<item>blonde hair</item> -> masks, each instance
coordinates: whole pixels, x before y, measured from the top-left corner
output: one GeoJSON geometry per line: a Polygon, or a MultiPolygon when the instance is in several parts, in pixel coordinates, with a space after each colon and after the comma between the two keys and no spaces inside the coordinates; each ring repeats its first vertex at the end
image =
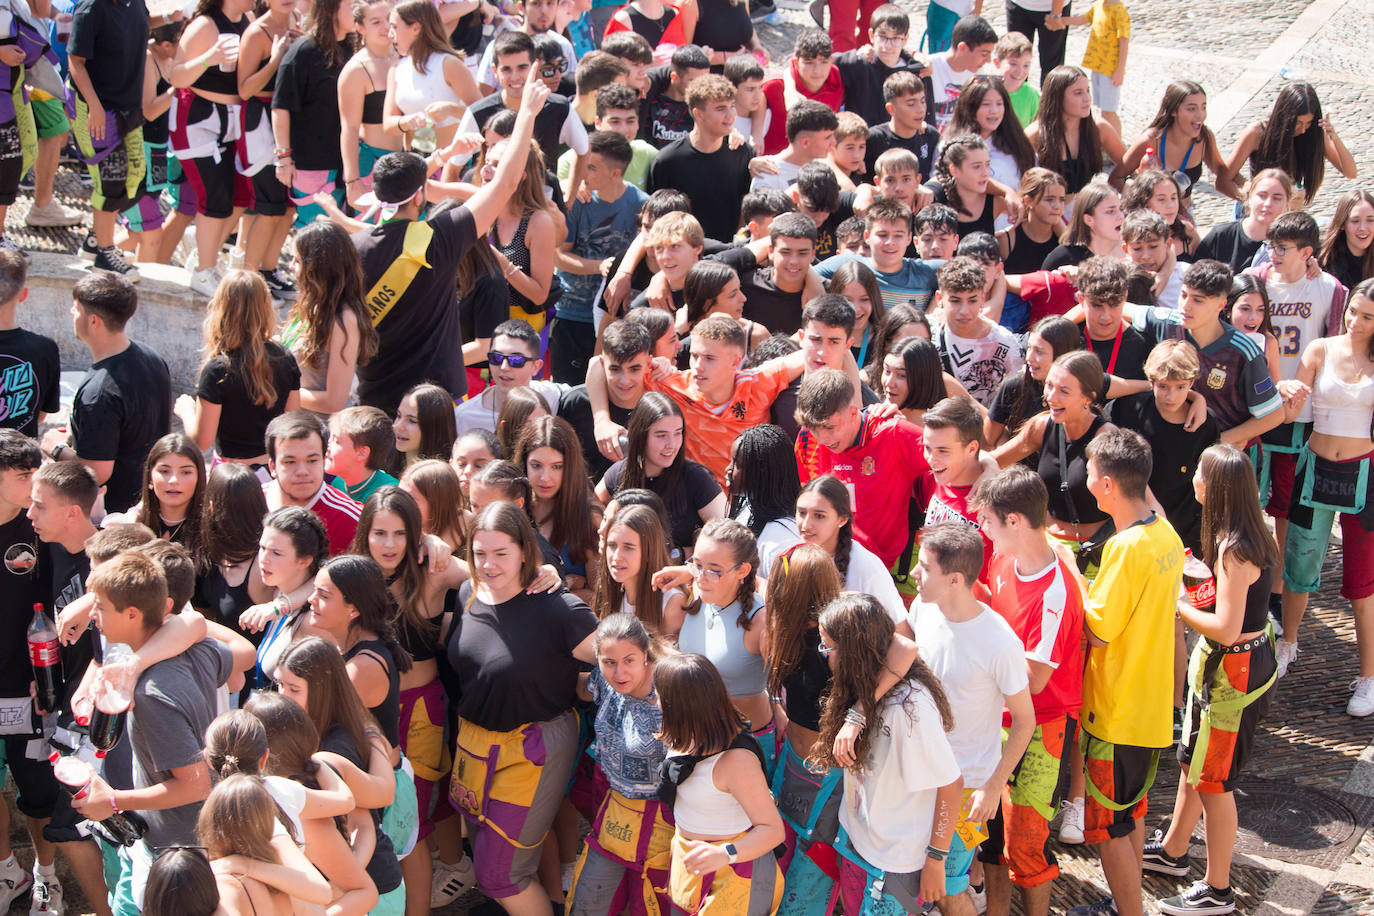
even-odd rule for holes
{"type": "Polygon", "coordinates": [[[861,116],[854,112],[845,111],[839,113],[837,127],[834,133],[836,142],[853,138],[860,137],[867,139],[868,131],[868,125],[861,116]]]}
{"type": "Polygon", "coordinates": [[[1145,375],[1151,382],[1162,381],[1191,381],[1197,378],[1200,373],[1200,363],[1195,349],[1188,341],[1171,339],[1160,342],[1151,350],[1144,364],[1145,375]]]}
{"type": "Polygon", "coordinates": [[[270,291],[262,277],[255,271],[232,270],[222,279],[210,301],[203,325],[205,358],[207,362],[217,357],[224,357],[230,362],[226,374],[238,374],[252,404],[271,408],[278,396],[266,344],[274,337],[276,316],[270,291]]]}
{"type": "Polygon", "coordinates": [[[663,215],[653,223],[649,230],[646,242],[649,246],[669,245],[682,240],[690,246],[700,248],[704,246],[704,232],[698,220],[689,213],[675,211],[663,215]]]}

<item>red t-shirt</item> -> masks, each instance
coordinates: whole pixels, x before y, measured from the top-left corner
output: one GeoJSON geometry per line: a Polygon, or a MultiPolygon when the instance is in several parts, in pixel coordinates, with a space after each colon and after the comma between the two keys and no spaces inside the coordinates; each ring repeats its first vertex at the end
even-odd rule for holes
{"type": "Polygon", "coordinates": [[[827,473],[835,476],[848,486],[851,497],[855,538],[881,559],[890,570],[908,542],[908,503],[915,494],[915,483],[930,470],[923,453],[922,430],[899,415],[873,423],[864,411],[856,444],[837,454],[816,442],[806,427],[800,430],[795,446],[799,475],[803,483],[827,473]]]}
{"type": "MultiPolygon", "coordinates": [[[[776,155],[788,146],[785,126],[787,110],[783,77],[776,77],[765,82],[762,87],[767,107],[772,115],[765,133],[763,155],[776,155]]],[[[791,69],[794,85],[804,98],[819,101],[838,112],[844,101],[844,90],[839,68],[832,64],[825,82],[817,92],[811,93],[797,75],[795,59],[787,63],[791,69]]]]}
{"type": "Polygon", "coordinates": [[[1068,278],[1056,271],[1045,271],[1041,270],[1022,276],[1020,296],[1029,305],[1028,326],[1033,326],[1037,321],[1046,316],[1066,314],[1074,305],[1076,288],[1068,278]]]}
{"type": "Polygon", "coordinates": [[[991,540],[981,530],[974,513],[967,505],[968,496],[973,489],[973,485],[953,487],[939,484],[931,477],[925,489],[932,493],[925,511],[925,522],[927,526],[941,522],[954,521],[961,522],[978,530],[983,542],[984,550],[983,562],[978,581],[988,585],[993,551],[991,540]]]}
{"type": "MultiPolygon", "coordinates": [[[[1032,695],[1037,725],[1066,714],[1078,717],[1081,708],[1084,663],[1082,645],[1084,609],[1076,578],[1057,555],[1053,565],[1026,578],[1017,571],[1014,559],[1006,554],[993,557],[991,579],[992,607],[1003,616],[1025,645],[1027,659],[1050,665],[1054,670],[1042,692],[1032,695]]],[[[1010,725],[1010,716],[1004,712],[1004,725],[1010,725]]]]}
{"type": "MultiPolygon", "coordinates": [[[[362,506],[343,492],[326,483],[308,507],[324,523],[329,541],[331,557],[348,552],[357,529],[362,506]]],[[[277,496],[275,480],[263,485],[264,494],[268,497],[269,508],[277,508],[280,502],[277,496]]]]}

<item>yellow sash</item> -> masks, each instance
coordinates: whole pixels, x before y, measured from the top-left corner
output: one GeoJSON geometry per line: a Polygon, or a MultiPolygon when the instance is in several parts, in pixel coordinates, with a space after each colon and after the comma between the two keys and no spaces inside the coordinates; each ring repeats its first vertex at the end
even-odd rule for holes
{"type": "Polygon", "coordinates": [[[377,327],[404,294],[420,270],[431,267],[425,256],[434,232],[426,221],[416,220],[408,225],[405,232],[401,254],[387,269],[366,295],[366,303],[372,326],[377,327]]]}

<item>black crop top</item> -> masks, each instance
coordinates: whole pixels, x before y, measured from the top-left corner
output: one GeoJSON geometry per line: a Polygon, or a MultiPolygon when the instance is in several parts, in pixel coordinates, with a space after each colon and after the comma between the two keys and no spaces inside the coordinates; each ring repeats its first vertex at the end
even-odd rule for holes
{"type": "MultiPolygon", "coordinates": [[[[216,64],[205,69],[192,85],[193,89],[238,97],[237,71],[225,72],[216,64]]],[[[243,16],[236,22],[232,22],[219,10],[211,10],[206,14],[214,23],[220,36],[231,34],[242,36],[250,21],[247,16],[243,16]]]]}
{"type": "Polygon", "coordinates": [[[397,641],[410,655],[413,661],[417,663],[434,659],[438,653],[439,630],[439,621],[435,618],[428,627],[422,629],[414,624],[409,615],[403,613],[398,616],[397,625],[397,641]]]}
{"type": "Polygon", "coordinates": [[[375,640],[362,640],[356,643],[344,653],[345,662],[364,652],[368,652],[380,661],[386,670],[388,681],[388,690],[386,696],[379,705],[369,708],[383,735],[393,747],[399,747],[399,674],[393,655],[385,643],[375,640]]]}
{"type": "Polygon", "coordinates": [[[1271,567],[1260,568],[1258,579],[1247,590],[1245,608],[1241,632],[1246,633],[1265,630],[1268,624],[1269,597],[1272,589],[1274,571],[1271,567]]]}
{"type": "Polygon", "coordinates": [[[1048,508],[1050,516],[1060,522],[1090,524],[1105,521],[1109,516],[1098,507],[1096,499],[1087,489],[1085,448],[1107,420],[1096,415],[1087,432],[1076,440],[1063,443],[1063,451],[1067,465],[1067,472],[1060,466],[1061,441],[1065,435],[1063,425],[1050,421],[1046,427],[1041,448],[1037,470],[1049,491],[1048,508]]]}
{"type": "Polygon", "coordinates": [[[385,89],[365,93],[363,103],[361,123],[367,125],[383,124],[385,96],[385,89]]]}
{"type": "Polygon", "coordinates": [[[785,710],[789,720],[803,727],[816,731],[820,729],[821,697],[830,681],[831,673],[828,663],[817,651],[820,639],[819,630],[812,628],[805,634],[803,651],[797,666],[784,683],[785,691],[785,710]]]}

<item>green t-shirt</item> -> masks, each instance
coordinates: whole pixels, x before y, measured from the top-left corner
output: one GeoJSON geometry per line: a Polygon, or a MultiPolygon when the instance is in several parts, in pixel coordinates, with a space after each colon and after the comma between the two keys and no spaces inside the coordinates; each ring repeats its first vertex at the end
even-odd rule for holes
{"type": "Polygon", "coordinates": [[[1023,128],[1028,127],[1034,120],[1038,109],[1040,94],[1027,80],[1016,91],[1009,94],[1014,111],[1023,128]]]}
{"type": "MultiPolygon", "coordinates": [[[[658,151],[650,142],[640,139],[635,139],[631,141],[632,151],[632,160],[623,177],[626,182],[645,191],[649,166],[658,151]]],[[[573,150],[567,150],[559,157],[557,165],[557,176],[560,182],[566,181],[570,175],[574,159],[573,150]]]]}
{"type": "Polygon", "coordinates": [[[354,500],[360,503],[365,502],[372,493],[384,486],[398,484],[398,479],[384,471],[378,469],[358,485],[351,487],[346,486],[340,477],[331,477],[330,485],[343,492],[354,500]]]}

